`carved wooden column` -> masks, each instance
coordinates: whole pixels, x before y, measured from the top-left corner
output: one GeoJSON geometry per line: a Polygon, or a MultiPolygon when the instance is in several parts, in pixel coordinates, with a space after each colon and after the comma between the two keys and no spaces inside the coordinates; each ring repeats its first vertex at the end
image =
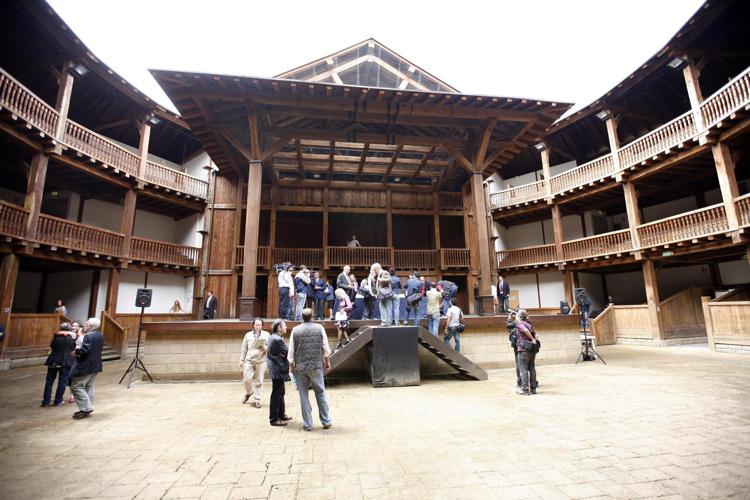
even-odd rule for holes
{"type": "Polygon", "coordinates": [[[26,195],[24,201],[24,208],[29,211],[26,227],[26,240],[34,240],[37,235],[37,229],[43,197],[47,169],[49,157],[43,153],[37,153],[32,158],[31,164],[28,175],[26,195]]]}
{"type": "Polygon", "coordinates": [[[146,176],[146,172],[148,157],[148,152],[150,140],[151,125],[147,121],[148,117],[144,117],[143,121],[139,123],[139,158],[138,181],[139,187],[143,188],[143,182],[146,176]]]}
{"type": "Polygon", "coordinates": [[[609,144],[612,157],[614,174],[618,175],[621,169],[618,151],[620,147],[620,143],[617,128],[617,118],[609,111],[607,111],[608,115],[605,121],[609,144]]]}
{"type": "Polygon", "coordinates": [[[564,233],[562,224],[560,208],[558,204],[551,204],[551,210],[556,251],[557,261],[564,261],[563,243],[564,239],[564,233]]]}
{"type": "Polygon", "coordinates": [[[127,267],[127,258],[129,258],[131,254],[131,244],[135,218],[137,201],[137,192],[133,188],[126,190],[123,202],[123,209],[121,218],[120,231],[124,236],[122,245],[121,254],[124,258],[124,267],[127,267]]]}
{"type": "Polygon", "coordinates": [[[72,90],[74,81],[74,77],[71,71],[74,64],[70,61],[64,64],[58,80],[58,91],[55,108],[59,117],[55,137],[58,142],[63,142],[65,137],[66,123],[72,94],[72,90]]]}
{"type": "Polygon", "coordinates": [[[552,203],[551,180],[550,155],[549,146],[544,142],[544,148],[540,152],[543,173],[544,179],[544,184],[545,196],[548,203],[552,203]]]}
{"type": "Polygon", "coordinates": [[[111,268],[109,271],[106,299],[106,305],[105,307],[109,315],[114,317],[116,313],[120,280],[121,276],[121,268],[111,268]]]}
{"type": "MultiPolygon", "coordinates": [[[[703,101],[702,93],[699,82],[700,72],[693,61],[690,59],[683,69],[683,74],[694,119],[695,126],[697,131],[703,131],[705,127],[700,107],[703,101]]],[[[700,134],[699,139],[700,144],[706,144],[706,139],[705,134],[700,134]]]]}
{"type": "Polygon", "coordinates": [[[640,239],[637,227],[641,224],[641,219],[638,204],[636,188],[634,183],[627,181],[623,183],[624,197],[632,245],[634,250],[635,259],[640,260],[641,256],[640,248],[641,246],[640,239]]]}
{"type": "Polygon", "coordinates": [[[663,328],[660,315],[660,301],[657,282],[657,273],[653,260],[644,260],[642,265],[648,310],[648,315],[652,339],[658,343],[661,343],[663,336],[663,328]]]}
{"type": "Polygon", "coordinates": [[[255,313],[257,262],[258,232],[260,213],[262,170],[261,162],[258,160],[249,162],[245,228],[243,269],[240,302],[240,320],[244,321],[254,319],[255,313]]]}
{"type": "Polygon", "coordinates": [[[737,232],[740,224],[740,216],[736,205],[735,200],[739,195],[739,191],[735,174],[735,165],[729,149],[727,145],[723,143],[717,143],[711,147],[715,163],[723,203],[725,210],[726,218],[730,231],[734,231],[733,240],[739,241],[737,232]]]}
{"type": "Polygon", "coordinates": [[[2,261],[0,267],[0,325],[5,326],[5,338],[0,344],[0,369],[4,370],[9,368],[9,361],[5,359],[5,347],[8,343],[10,333],[9,328],[10,320],[19,267],[19,259],[17,255],[11,253],[2,257],[2,261]]]}

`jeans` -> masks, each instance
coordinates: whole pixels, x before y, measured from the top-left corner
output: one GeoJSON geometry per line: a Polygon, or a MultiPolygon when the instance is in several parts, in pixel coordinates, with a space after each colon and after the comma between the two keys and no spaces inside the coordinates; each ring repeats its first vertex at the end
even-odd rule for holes
{"type": "Polygon", "coordinates": [[[47,369],[47,373],[42,403],[46,405],[50,404],[52,388],[56,377],[59,373],[59,378],[57,388],[55,394],[54,404],[58,405],[62,403],[64,398],[64,394],[70,369],[69,367],[55,367],[49,366],[47,369]]]}
{"type": "Polygon", "coordinates": [[[438,331],[440,319],[440,312],[433,314],[427,314],[427,329],[433,336],[438,337],[438,331]]]}
{"type": "Polygon", "coordinates": [[[324,319],[325,315],[325,311],[326,299],[324,298],[315,298],[315,317],[320,320],[324,319]]]}
{"type": "Polygon", "coordinates": [[[77,377],[74,377],[71,381],[71,390],[80,411],[88,412],[93,411],[94,390],[94,386],[97,375],[97,373],[93,373],[77,377]]]}
{"type": "Polygon", "coordinates": [[[304,427],[307,429],[312,429],[312,416],[311,412],[312,408],[309,398],[309,391],[308,387],[312,386],[315,395],[318,408],[320,421],[324,425],[330,424],[329,408],[325,392],[325,388],[323,374],[323,368],[319,369],[302,372],[295,372],[295,376],[300,399],[300,404],[304,427]]]}
{"type": "Polygon", "coordinates": [[[393,296],[381,299],[380,303],[381,325],[391,325],[393,319],[398,317],[398,312],[396,308],[396,298],[393,296]]]}
{"type": "Polygon", "coordinates": [[[460,333],[457,328],[453,327],[447,327],[444,337],[444,343],[450,347],[450,340],[452,336],[455,340],[455,350],[460,353],[460,333]]]}
{"type": "Polygon", "coordinates": [[[373,297],[369,297],[364,299],[364,311],[362,317],[363,320],[373,319],[374,315],[374,307],[376,303],[376,299],[373,297]]]}
{"type": "Polygon", "coordinates": [[[405,321],[408,323],[410,317],[412,312],[414,317],[414,326],[419,326],[421,318],[420,310],[421,308],[421,301],[412,304],[411,307],[407,302],[406,309],[406,314],[405,321]]]}
{"type": "Polygon", "coordinates": [[[532,353],[527,351],[518,352],[518,358],[517,367],[520,372],[521,380],[521,387],[524,392],[535,391],[537,386],[535,362],[536,353],[532,353]]]}
{"type": "Polygon", "coordinates": [[[301,315],[305,305],[307,297],[307,294],[303,292],[297,292],[297,302],[294,319],[296,321],[301,321],[301,315]]]}
{"type": "Polygon", "coordinates": [[[289,287],[283,287],[279,289],[279,318],[290,320],[292,319],[291,312],[291,298],[289,295],[289,287]]]}
{"type": "Polygon", "coordinates": [[[282,418],[285,414],[285,405],[284,401],[285,391],[285,381],[282,379],[272,379],[272,389],[269,406],[270,410],[270,422],[273,422],[282,418]]]}
{"type": "Polygon", "coordinates": [[[517,378],[517,386],[520,387],[522,386],[522,381],[519,368],[518,361],[518,352],[517,347],[513,347],[514,353],[515,366],[517,378]]]}
{"type": "Polygon", "coordinates": [[[502,313],[508,313],[509,311],[509,297],[506,295],[500,295],[499,298],[499,303],[501,310],[502,313]]]}

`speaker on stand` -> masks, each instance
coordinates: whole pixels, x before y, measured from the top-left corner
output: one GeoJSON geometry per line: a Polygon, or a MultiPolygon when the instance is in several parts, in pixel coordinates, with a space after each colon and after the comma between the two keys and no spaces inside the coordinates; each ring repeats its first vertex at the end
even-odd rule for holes
{"type": "Polygon", "coordinates": [[[141,308],[140,313],[138,331],[136,351],[135,357],[122,377],[119,382],[120,384],[129,373],[127,387],[130,388],[135,374],[139,370],[143,371],[153,383],[153,379],[143,363],[139,356],[141,336],[142,320],[145,308],[151,306],[152,296],[152,289],[144,288],[139,288],[136,293],[135,306],[141,308]]]}

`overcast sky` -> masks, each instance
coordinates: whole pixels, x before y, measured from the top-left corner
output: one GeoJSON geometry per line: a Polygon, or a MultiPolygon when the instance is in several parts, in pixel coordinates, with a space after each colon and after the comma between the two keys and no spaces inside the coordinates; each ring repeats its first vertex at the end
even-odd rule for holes
{"type": "Polygon", "coordinates": [[[386,1],[374,2],[332,1],[323,2],[211,0],[133,0],[116,2],[96,0],[48,0],[53,7],[98,57],[153,99],[175,109],[148,72],[149,68],[270,77],[371,37],[463,92],[497,96],[524,97],[588,104],[610,89],[646,60],[657,52],[701,5],[703,0],[574,0],[564,1],[544,0],[432,2],[386,1]]]}

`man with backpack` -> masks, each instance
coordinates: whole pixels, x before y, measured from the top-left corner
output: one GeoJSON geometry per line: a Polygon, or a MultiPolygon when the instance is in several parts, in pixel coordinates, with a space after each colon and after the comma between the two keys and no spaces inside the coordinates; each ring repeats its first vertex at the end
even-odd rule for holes
{"type": "Polygon", "coordinates": [[[515,367],[517,379],[517,387],[521,388],[522,384],[518,362],[517,333],[517,315],[515,311],[511,311],[508,316],[506,324],[506,327],[508,331],[508,339],[514,352],[515,367]]]}
{"type": "Polygon", "coordinates": [[[409,278],[406,284],[406,295],[405,299],[406,303],[406,318],[403,324],[407,325],[410,316],[413,310],[414,318],[414,326],[419,326],[421,318],[420,314],[422,298],[424,294],[424,289],[423,284],[420,280],[420,272],[415,272],[409,276],[409,278]]]}
{"type": "Polygon", "coordinates": [[[527,310],[521,309],[517,312],[518,321],[516,326],[517,334],[516,340],[518,353],[517,367],[520,372],[521,382],[521,387],[516,390],[517,394],[522,395],[536,394],[537,385],[535,365],[535,357],[539,350],[540,346],[536,333],[528,318],[527,310]]]}

